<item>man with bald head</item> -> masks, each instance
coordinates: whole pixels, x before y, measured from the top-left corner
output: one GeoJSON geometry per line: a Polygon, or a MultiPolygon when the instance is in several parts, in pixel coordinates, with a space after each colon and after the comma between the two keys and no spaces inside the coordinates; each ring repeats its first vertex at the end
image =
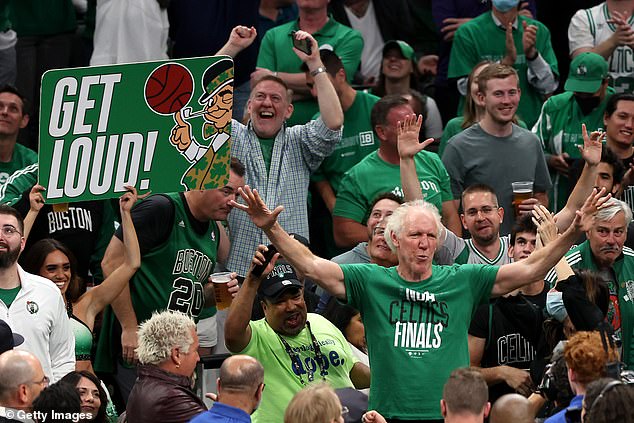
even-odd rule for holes
{"type": "Polygon", "coordinates": [[[28,352],[19,350],[9,350],[0,355],[0,408],[4,408],[3,415],[0,415],[0,422],[7,422],[30,421],[24,419],[32,409],[32,402],[48,384],[49,380],[45,375],[40,362],[34,355],[28,352]]]}
{"type": "Polygon", "coordinates": [[[505,423],[509,422],[518,423],[533,423],[535,417],[532,411],[528,399],[519,394],[508,394],[499,398],[494,404],[491,410],[490,419],[490,423],[505,423]]]}
{"type": "Polygon", "coordinates": [[[193,418],[192,423],[211,423],[228,421],[250,423],[250,416],[259,405],[264,387],[264,369],[257,359],[246,355],[234,355],[224,361],[220,369],[220,373],[217,383],[218,399],[211,409],[193,418]]]}

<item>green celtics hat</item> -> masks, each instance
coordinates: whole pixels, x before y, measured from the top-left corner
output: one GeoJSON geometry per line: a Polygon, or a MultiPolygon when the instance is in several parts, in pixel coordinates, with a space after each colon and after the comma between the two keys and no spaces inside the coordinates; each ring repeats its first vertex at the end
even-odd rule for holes
{"type": "Polygon", "coordinates": [[[407,42],[400,40],[391,40],[386,42],[383,49],[382,53],[383,57],[389,49],[398,48],[401,53],[403,57],[409,60],[414,60],[414,50],[407,42]]]}
{"type": "Polygon", "coordinates": [[[575,57],[571,63],[568,78],[565,84],[565,90],[569,92],[594,93],[599,89],[601,84],[608,76],[608,64],[606,60],[598,54],[591,52],[584,52],[575,57]]]}
{"type": "Polygon", "coordinates": [[[223,58],[213,64],[205,70],[202,80],[202,85],[205,92],[198,101],[200,105],[205,105],[209,99],[216,95],[219,91],[229,85],[233,85],[233,60],[229,58],[223,58]]]}

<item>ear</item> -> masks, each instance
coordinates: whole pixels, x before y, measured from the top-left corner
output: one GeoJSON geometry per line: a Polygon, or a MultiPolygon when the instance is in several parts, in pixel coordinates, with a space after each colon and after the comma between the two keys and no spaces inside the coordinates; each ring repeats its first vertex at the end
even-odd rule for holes
{"type": "Polygon", "coordinates": [[[514,254],[514,247],[513,245],[509,245],[508,249],[507,254],[508,257],[513,258],[514,254]]]}
{"type": "Polygon", "coordinates": [[[390,232],[391,239],[393,244],[394,244],[395,248],[399,248],[399,241],[395,233],[394,232],[390,232]]]}
{"type": "Polygon", "coordinates": [[[440,400],[440,404],[441,414],[443,418],[446,418],[447,416],[447,407],[445,402],[444,399],[442,399],[440,400]]]}
{"type": "Polygon", "coordinates": [[[29,115],[27,114],[23,114],[22,118],[19,125],[19,128],[22,129],[26,127],[29,121],[29,115]]]}
{"type": "Polygon", "coordinates": [[[26,384],[22,384],[18,386],[17,396],[21,404],[29,404],[36,398],[29,398],[29,394],[28,385],[26,384]]]}
{"type": "Polygon", "coordinates": [[[216,381],[217,393],[220,394],[222,387],[221,389],[221,384],[220,377],[219,379],[218,377],[216,381]]]}
{"type": "Polygon", "coordinates": [[[346,81],[347,80],[346,73],[344,68],[340,68],[335,75],[335,80],[336,78],[338,82],[346,81]]]}
{"type": "Polygon", "coordinates": [[[178,347],[174,347],[171,351],[170,357],[172,361],[175,365],[180,365],[180,350],[178,347]]]}
{"type": "Polygon", "coordinates": [[[285,119],[289,119],[292,115],[294,110],[294,107],[292,103],[289,103],[287,108],[285,112],[285,119]]]}
{"type": "Polygon", "coordinates": [[[504,215],[504,209],[502,207],[498,207],[498,210],[497,210],[499,218],[500,218],[500,223],[504,222],[503,221],[504,215]]]}
{"type": "Polygon", "coordinates": [[[483,417],[487,418],[489,415],[491,408],[491,403],[489,402],[487,402],[484,408],[483,413],[483,417]]]}
{"type": "Polygon", "coordinates": [[[476,100],[478,104],[479,105],[483,106],[485,102],[485,100],[486,94],[483,92],[479,90],[478,91],[476,94],[476,100]]]}
{"type": "Polygon", "coordinates": [[[259,403],[261,400],[263,393],[264,387],[264,383],[260,383],[258,386],[258,388],[256,391],[256,401],[259,403]]]}
{"type": "Polygon", "coordinates": [[[460,218],[464,229],[467,229],[466,220],[465,221],[465,216],[464,214],[460,214],[460,218]]]}
{"type": "Polygon", "coordinates": [[[612,192],[611,192],[613,196],[618,192],[619,192],[621,185],[621,183],[614,183],[612,188],[612,192]]]}
{"type": "Polygon", "coordinates": [[[386,140],[387,138],[387,136],[384,129],[382,125],[376,125],[374,128],[375,131],[377,135],[380,140],[386,140]]]}

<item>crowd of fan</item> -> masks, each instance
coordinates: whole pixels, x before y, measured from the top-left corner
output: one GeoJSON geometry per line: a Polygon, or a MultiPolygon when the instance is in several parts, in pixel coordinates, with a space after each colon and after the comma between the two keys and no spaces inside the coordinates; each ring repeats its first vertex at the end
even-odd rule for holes
{"type": "Polygon", "coordinates": [[[562,5],[536,0],[133,0],[0,0],[0,422],[326,422],[634,422],[634,227],[634,0],[589,0],[562,5]],[[207,82],[199,102],[205,112],[201,135],[179,110],[168,142],[194,166],[208,160],[229,168],[228,183],[216,189],[140,195],[130,186],[117,202],[97,199],[58,206],[47,205],[38,178],[38,143],[41,78],[46,70],[215,55],[230,56],[235,64],[231,83],[219,88],[207,82]],[[199,365],[227,350],[232,354],[222,362],[209,409],[199,385],[211,376],[199,365]],[[227,270],[231,305],[223,312],[209,275],[227,270]],[[218,137],[231,138],[231,155],[222,156],[215,144],[218,137]],[[528,195],[518,198],[514,183],[529,182],[528,195]]]}

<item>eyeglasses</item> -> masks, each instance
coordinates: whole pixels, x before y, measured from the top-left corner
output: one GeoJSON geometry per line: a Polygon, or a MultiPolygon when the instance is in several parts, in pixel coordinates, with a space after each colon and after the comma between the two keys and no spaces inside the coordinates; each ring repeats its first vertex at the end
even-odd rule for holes
{"type": "Polygon", "coordinates": [[[6,225],[2,226],[1,231],[3,235],[4,236],[8,238],[12,237],[16,234],[21,234],[16,227],[15,227],[11,225],[6,225]]]}
{"type": "Polygon", "coordinates": [[[378,227],[378,226],[374,228],[372,232],[373,232],[373,235],[378,236],[384,236],[385,232],[385,228],[383,227],[378,227]]]}
{"type": "Polygon", "coordinates": [[[473,217],[477,215],[479,211],[480,212],[484,215],[489,215],[498,209],[489,206],[485,206],[479,209],[473,208],[469,209],[464,213],[468,216],[473,217]]]}
{"type": "Polygon", "coordinates": [[[48,387],[50,382],[50,378],[45,375],[40,381],[33,381],[29,383],[33,384],[37,384],[41,386],[48,387]]]}

